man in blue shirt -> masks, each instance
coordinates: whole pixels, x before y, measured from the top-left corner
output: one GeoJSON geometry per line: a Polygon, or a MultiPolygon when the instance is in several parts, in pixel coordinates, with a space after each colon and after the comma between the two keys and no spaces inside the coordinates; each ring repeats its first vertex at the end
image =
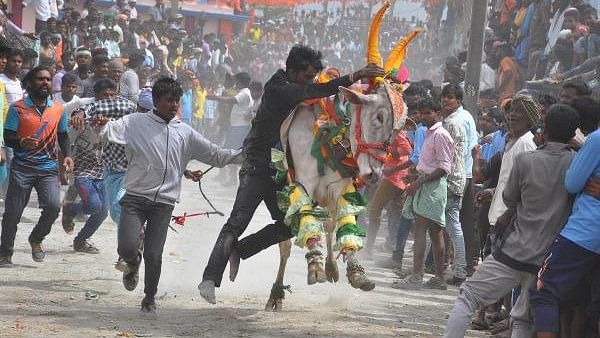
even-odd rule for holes
{"type": "Polygon", "coordinates": [[[2,223],[0,246],[0,267],[12,264],[12,256],[17,227],[30,196],[33,187],[37,192],[39,204],[42,210],[40,218],[29,236],[33,261],[42,262],[46,256],[41,244],[60,212],[60,181],[58,177],[58,153],[56,147],[57,142],[65,158],[63,164],[68,173],[73,169],[73,161],[70,157],[70,147],[68,135],[67,117],[61,104],[53,103],[49,96],[51,92],[51,73],[47,67],[39,66],[32,69],[25,77],[23,81],[29,97],[17,101],[10,106],[4,128],[4,142],[15,151],[11,167],[2,223]]]}
{"type": "Polygon", "coordinates": [[[502,114],[489,112],[491,113],[484,113],[478,120],[479,126],[482,131],[484,136],[480,142],[481,146],[481,161],[489,162],[492,157],[498,153],[503,152],[505,148],[507,131],[503,127],[503,118],[502,114]]]}
{"type": "MultiPolygon", "coordinates": [[[[532,308],[535,312],[535,330],[539,337],[559,337],[559,304],[567,299],[570,291],[588,277],[591,281],[591,304],[597,306],[600,302],[600,198],[590,189],[590,181],[597,180],[600,176],[600,129],[589,135],[586,142],[576,155],[566,174],[565,181],[565,188],[571,193],[576,195],[572,213],[557,239],[550,249],[542,267],[538,273],[537,283],[533,284],[530,291],[532,308]]],[[[585,134],[599,124],[597,116],[593,123],[582,123],[581,130],[585,134]]],[[[586,112],[579,109],[582,121],[586,122],[586,112]]],[[[596,308],[596,313],[591,313],[598,319],[600,309],[596,308]]],[[[593,113],[597,115],[597,109],[593,113]]]]}

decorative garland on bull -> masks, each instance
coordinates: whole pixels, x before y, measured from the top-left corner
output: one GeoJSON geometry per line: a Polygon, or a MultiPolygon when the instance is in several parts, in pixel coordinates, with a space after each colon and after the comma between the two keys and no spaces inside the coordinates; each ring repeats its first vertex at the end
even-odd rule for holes
{"type": "MultiPolygon", "coordinates": [[[[363,141],[361,126],[361,105],[355,105],[341,95],[331,97],[307,101],[306,104],[320,107],[320,113],[313,125],[313,134],[314,138],[310,151],[311,155],[316,159],[319,175],[324,176],[326,168],[333,170],[342,178],[353,178],[342,190],[341,198],[338,199],[335,218],[336,240],[335,248],[342,253],[359,251],[363,246],[363,238],[367,236],[364,228],[356,222],[356,216],[366,208],[366,202],[356,188],[361,183],[358,178],[358,169],[357,158],[362,154],[384,163],[390,158],[392,133],[385,142],[369,143],[363,141]],[[357,120],[354,124],[354,138],[351,137],[350,129],[353,116],[357,120]]],[[[294,169],[286,167],[286,155],[282,152],[274,149],[272,153],[272,165],[277,171],[274,179],[280,182],[287,180],[288,186],[278,193],[278,202],[280,209],[286,213],[285,222],[291,229],[296,238],[295,244],[301,247],[311,247],[315,242],[320,242],[326,232],[325,222],[330,216],[328,210],[316,204],[301,183],[295,181],[294,169]]],[[[420,29],[411,32],[398,43],[384,64],[379,49],[379,31],[381,22],[386,11],[390,8],[391,4],[387,0],[374,17],[369,31],[367,63],[383,66],[386,73],[385,78],[377,78],[370,82],[368,89],[364,91],[365,95],[373,93],[383,86],[389,98],[393,113],[394,130],[400,129],[404,124],[406,117],[406,107],[402,99],[402,85],[392,82],[389,78],[395,78],[406,56],[407,46],[419,33],[420,29]]],[[[332,68],[320,74],[316,82],[325,83],[340,76],[339,72],[332,68]]],[[[311,256],[309,251],[307,258],[309,264],[318,258],[311,256]]],[[[355,88],[359,93],[364,90],[355,88]]]]}

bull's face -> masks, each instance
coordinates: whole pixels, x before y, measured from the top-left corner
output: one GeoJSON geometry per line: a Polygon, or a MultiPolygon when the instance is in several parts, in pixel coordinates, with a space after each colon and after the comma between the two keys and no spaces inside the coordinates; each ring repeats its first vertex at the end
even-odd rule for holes
{"type": "Polygon", "coordinates": [[[354,106],[351,118],[350,135],[350,139],[353,152],[355,155],[359,170],[359,175],[368,183],[374,183],[381,178],[385,159],[388,154],[388,150],[384,146],[393,140],[394,136],[394,115],[391,102],[384,86],[380,86],[375,93],[365,95],[347,88],[340,87],[341,92],[354,106]]]}

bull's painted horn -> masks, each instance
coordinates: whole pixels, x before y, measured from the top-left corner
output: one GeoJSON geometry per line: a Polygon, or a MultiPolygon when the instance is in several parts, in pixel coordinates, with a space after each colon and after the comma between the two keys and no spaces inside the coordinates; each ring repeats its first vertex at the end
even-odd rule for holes
{"type": "Polygon", "coordinates": [[[378,66],[382,66],[382,58],[381,54],[379,50],[379,38],[380,26],[384,16],[387,10],[391,7],[391,2],[385,0],[381,8],[377,12],[374,17],[371,23],[368,36],[367,63],[370,64],[374,64],[378,66]]]}
{"type": "Polygon", "coordinates": [[[407,53],[407,48],[409,44],[417,35],[424,30],[421,28],[417,28],[411,32],[400,41],[394,48],[390,54],[385,62],[384,67],[385,72],[387,73],[394,69],[400,68],[401,64],[402,65],[407,53]]]}

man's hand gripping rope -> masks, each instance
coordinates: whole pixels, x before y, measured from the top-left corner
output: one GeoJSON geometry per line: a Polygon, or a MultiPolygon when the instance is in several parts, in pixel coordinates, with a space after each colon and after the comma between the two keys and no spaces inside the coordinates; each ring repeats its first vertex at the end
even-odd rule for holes
{"type": "MultiPolygon", "coordinates": [[[[204,192],[202,188],[201,180],[205,174],[212,170],[215,167],[211,167],[204,171],[199,170],[193,171],[187,170],[183,173],[185,178],[190,179],[194,182],[198,182],[198,186],[201,194],[204,199],[209,205],[213,211],[209,211],[189,214],[185,211],[183,215],[175,216],[175,215],[171,217],[172,222],[173,222],[181,227],[183,227],[187,218],[198,216],[203,216],[210,217],[210,215],[218,215],[222,217],[224,216],[224,213],[216,209],[216,208],[208,198],[204,192]]],[[[178,233],[174,226],[170,224],[169,226],[174,232],[178,233]]]]}

